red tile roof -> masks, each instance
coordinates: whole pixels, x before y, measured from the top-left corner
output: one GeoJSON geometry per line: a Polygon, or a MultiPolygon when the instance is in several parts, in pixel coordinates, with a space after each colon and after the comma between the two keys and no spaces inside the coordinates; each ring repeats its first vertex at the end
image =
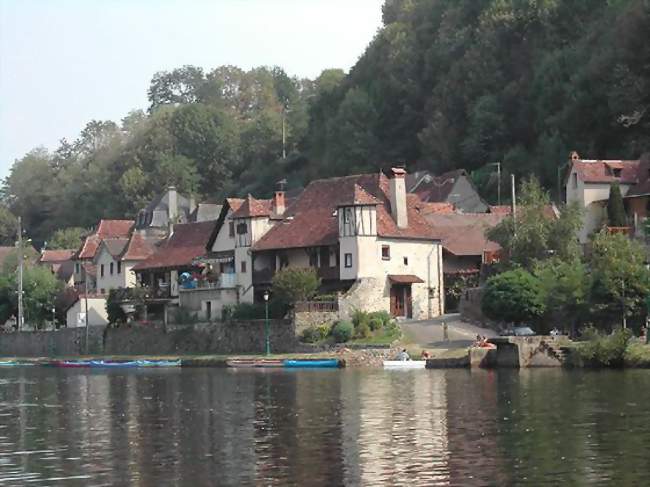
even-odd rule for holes
{"type": "Polygon", "coordinates": [[[355,182],[352,193],[341,199],[341,201],[337,204],[340,206],[371,205],[375,205],[379,204],[379,200],[371,195],[357,184],[355,182]]]}
{"type": "Polygon", "coordinates": [[[39,259],[39,263],[58,263],[66,261],[71,260],[76,250],[43,250],[39,259]]]}
{"type": "Polygon", "coordinates": [[[170,237],[161,245],[155,253],[145,260],[135,265],[134,270],[188,267],[192,265],[193,260],[205,254],[206,252],[206,246],[216,223],[215,221],[207,221],[198,223],[180,224],[174,226],[174,231],[170,237]]]}
{"type": "Polygon", "coordinates": [[[157,239],[148,239],[144,237],[139,233],[135,232],[132,235],[121,257],[121,260],[126,261],[141,261],[150,257],[155,251],[155,247],[159,240],[157,239]]]}
{"type": "Polygon", "coordinates": [[[422,208],[421,213],[426,216],[426,215],[436,213],[444,213],[446,214],[455,212],[455,208],[452,203],[444,202],[422,202],[422,208]]]}
{"type": "Polygon", "coordinates": [[[232,218],[259,217],[269,216],[272,212],[272,200],[260,200],[256,199],[249,194],[240,207],[233,213],[232,218]]]}
{"type": "Polygon", "coordinates": [[[79,259],[93,259],[97,251],[102,240],[112,238],[127,238],[129,235],[134,224],[133,220],[101,220],[96,231],[85,239],[81,247],[76,253],[74,258],[79,259]]]}
{"type": "Polygon", "coordinates": [[[398,228],[390,212],[389,179],[380,173],[349,176],[312,181],[295,201],[287,208],[283,220],[276,225],[254,245],[254,250],[266,250],[282,248],[300,248],[335,244],[338,240],[338,225],[337,208],[343,204],[351,202],[357,197],[363,199],[363,203],[376,200],[377,208],[377,234],[382,237],[437,240],[437,235],[421,214],[424,205],[415,194],[407,194],[407,205],[408,227],[403,229],[398,228]]]}
{"type": "Polygon", "coordinates": [[[645,174],[643,178],[639,178],[640,160],[574,160],[572,167],[576,172],[581,180],[587,183],[610,183],[617,181],[623,184],[636,184],[640,179],[644,180],[648,178],[645,174]],[[614,169],[621,169],[620,177],[614,177],[614,169]]]}

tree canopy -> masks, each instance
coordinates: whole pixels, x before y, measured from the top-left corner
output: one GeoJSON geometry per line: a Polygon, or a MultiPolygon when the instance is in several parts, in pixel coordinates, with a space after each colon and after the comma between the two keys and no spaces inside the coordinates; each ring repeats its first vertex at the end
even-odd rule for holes
{"type": "Polygon", "coordinates": [[[556,189],[557,170],[574,148],[587,158],[636,158],[650,149],[650,48],[646,40],[650,27],[650,11],[646,0],[385,0],[382,26],[349,73],[329,68],[312,80],[290,76],[281,67],[257,67],[249,70],[223,65],[210,70],[189,65],[154,74],[148,89],[149,107],[129,113],[120,121],[91,120],[74,141],[64,140],[52,151],[37,147],[15,162],[2,188],[2,203],[15,215],[20,215],[36,244],[48,239],[60,228],[93,226],[99,218],[133,216],[148,199],[171,183],[199,198],[218,199],[224,196],[269,195],[278,179],[287,179],[289,188],[302,185],[312,179],[380,169],[398,162],[437,173],[458,167],[472,171],[499,160],[504,173],[536,175],[544,188],[556,189]],[[287,157],[283,159],[283,120],[287,157]]]}

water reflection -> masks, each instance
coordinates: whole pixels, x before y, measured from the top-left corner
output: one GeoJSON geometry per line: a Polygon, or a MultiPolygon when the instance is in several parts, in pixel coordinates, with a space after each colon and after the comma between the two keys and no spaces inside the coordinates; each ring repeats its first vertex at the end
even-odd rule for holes
{"type": "Polygon", "coordinates": [[[650,395],[650,373],[643,371],[611,372],[568,372],[557,370],[507,371],[426,371],[338,370],[308,371],[195,369],[103,371],[27,368],[0,371],[0,485],[380,485],[525,485],[594,484],[637,485],[645,483],[645,460],[650,454],[650,415],[647,406],[650,395]]]}

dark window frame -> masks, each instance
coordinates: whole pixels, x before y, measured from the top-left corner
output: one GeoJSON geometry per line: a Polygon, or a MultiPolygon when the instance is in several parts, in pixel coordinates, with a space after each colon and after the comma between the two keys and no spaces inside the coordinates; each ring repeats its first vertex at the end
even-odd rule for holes
{"type": "Polygon", "coordinates": [[[112,275],[114,274],[114,264],[112,261],[109,265],[109,274],[112,275]]]}
{"type": "Polygon", "coordinates": [[[247,262],[245,261],[241,261],[240,264],[240,270],[242,274],[248,273],[247,272],[247,262]]]}
{"type": "Polygon", "coordinates": [[[118,261],[117,264],[117,274],[121,274],[121,261],[118,261]]]}
{"type": "Polygon", "coordinates": [[[345,268],[351,268],[352,266],[352,253],[345,253],[344,256],[344,264],[345,268]]]}
{"type": "Polygon", "coordinates": [[[235,226],[234,221],[230,221],[229,224],[229,237],[234,238],[235,236],[235,226]]]}
{"type": "Polygon", "coordinates": [[[381,248],[381,252],[382,260],[389,260],[391,259],[390,250],[390,245],[382,245],[381,248]]]}
{"type": "Polygon", "coordinates": [[[104,264],[101,264],[100,267],[100,277],[104,277],[105,273],[105,268],[104,264]]]}

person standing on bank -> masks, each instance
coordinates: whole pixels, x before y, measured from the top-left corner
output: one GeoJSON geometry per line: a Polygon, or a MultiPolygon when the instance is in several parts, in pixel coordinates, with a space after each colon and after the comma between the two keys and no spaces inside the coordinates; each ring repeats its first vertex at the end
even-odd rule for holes
{"type": "Polygon", "coordinates": [[[448,330],[448,326],[446,322],[442,322],[443,334],[443,341],[447,342],[449,341],[448,330]]]}

